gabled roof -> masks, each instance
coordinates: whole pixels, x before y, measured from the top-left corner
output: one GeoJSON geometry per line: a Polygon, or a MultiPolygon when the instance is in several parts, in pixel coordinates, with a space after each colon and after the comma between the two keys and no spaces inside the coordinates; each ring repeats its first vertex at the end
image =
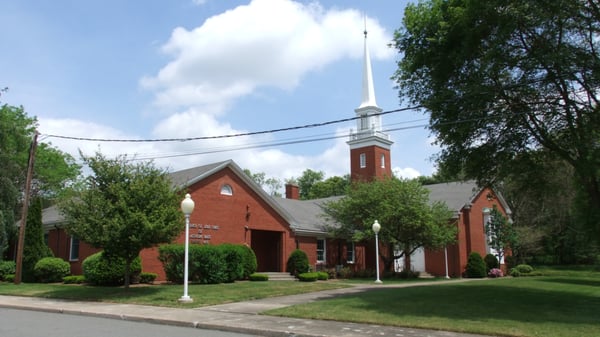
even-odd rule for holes
{"type": "Polygon", "coordinates": [[[339,200],[343,197],[341,196],[309,200],[300,200],[280,198],[274,198],[275,202],[279,204],[294,220],[293,230],[299,235],[322,234],[327,233],[325,228],[327,224],[324,217],[323,206],[328,202],[339,200]]]}
{"type": "MultiPolygon", "coordinates": [[[[299,200],[274,197],[267,193],[255,182],[232,160],[219,162],[170,173],[173,186],[178,189],[184,189],[226,168],[230,168],[236,175],[264,201],[278,213],[289,225],[292,230],[298,235],[326,235],[326,223],[322,207],[328,202],[339,200],[342,196],[310,200],[299,200]]],[[[436,184],[423,186],[430,191],[429,197],[431,202],[443,202],[451,209],[457,213],[464,207],[470,205],[482,190],[473,181],[436,184]]],[[[55,205],[43,210],[42,216],[45,227],[60,225],[65,219],[55,205]]],[[[497,194],[499,200],[510,215],[508,207],[501,195],[497,194]]]]}

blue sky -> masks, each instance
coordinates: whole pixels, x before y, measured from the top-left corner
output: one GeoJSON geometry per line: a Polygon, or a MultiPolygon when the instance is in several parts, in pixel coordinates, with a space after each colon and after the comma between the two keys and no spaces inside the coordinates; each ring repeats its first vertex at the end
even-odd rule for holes
{"type": "MultiPolygon", "coordinates": [[[[13,0],[0,2],[0,20],[5,28],[0,31],[0,87],[10,87],[0,98],[3,103],[24,106],[28,114],[38,118],[43,140],[78,158],[78,149],[89,155],[98,150],[109,156],[120,154],[153,160],[159,166],[175,170],[231,159],[241,167],[282,179],[297,177],[307,168],[324,171],[327,177],[349,173],[349,152],[347,135],[356,122],[338,123],[322,127],[244,137],[183,142],[127,143],[103,143],[55,138],[47,135],[113,139],[152,139],[215,136],[284,128],[354,117],[360,102],[362,74],[364,15],[367,17],[368,40],[378,106],[387,111],[404,107],[390,78],[396,69],[400,55],[388,45],[396,29],[400,28],[406,1],[324,1],[259,0],[249,1],[185,0],[151,0],[145,1],[99,0],[77,1],[13,0]],[[277,146],[265,145],[314,138],[330,138],[325,140],[277,146]]],[[[388,132],[393,140],[392,165],[398,174],[407,177],[433,174],[434,165],[430,157],[438,151],[429,132],[423,126],[388,132]]],[[[428,117],[417,110],[383,115],[383,130],[423,125],[428,117]]]]}

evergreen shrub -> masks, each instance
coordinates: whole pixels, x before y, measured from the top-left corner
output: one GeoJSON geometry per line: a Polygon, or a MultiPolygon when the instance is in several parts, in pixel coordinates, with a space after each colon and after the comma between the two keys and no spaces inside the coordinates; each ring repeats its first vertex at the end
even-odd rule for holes
{"type": "Polygon", "coordinates": [[[243,279],[247,279],[250,275],[255,273],[257,270],[257,261],[256,256],[253,250],[249,246],[245,245],[238,245],[240,250],[242,251],[243,257],[243,279]]]}
{"type": "Polygon", "coordinates": [[[299,249],[295,249],[290,255],[287,261],[286,267],[288,272],[292,275],[297,276],[300,274],[309,272],[310,267],[309,262],[307,254],[303,251],[299,249]]]}
{"type": "Polygon", "coordinates": [[[0,280],[5,280],[5,276],[8,275],[14,275],[16,272],[16,265],[14,261],[0,261],[0,280]]]}
{"type": "Polygon", "coordinates": [[[85,277],[82,275],[69,275],[71,276],[67,276],[63,277],[63,283],[68,284],[80,284],[85,283],[85,277]]]}
{"type": "Polygon", "coordinates": [[[70,275],[70,264],[62,259],[53,257],[46,257],[41,259],[35,264],[34,269],[34,274],[35,278],[38,282],[45,283],[62,282],[64,277],[70,275]]]}
{"type": "Polygon", "coordinates": [[[269,279],[268,275],[264,274],[256,273],[254,273],[250,275],[249,278],[250,281],[268,281],[269,279]]]}
{"type": "Polygon", "coordinates": [[[485,263],[487,268],[487,272],[495,268],[499,268],[499,262],[496,256],[492,254],[487,254],[484,258],[485,263]]]}
{"type": "MultiPolygon", "coordinates": [[[[101,251],[86,258],[82,264],[83,274],[87,282],[93,285],[112,286],[124,285],[125,275],[125,261],[121,258],[106,259],[101,251]]],[[[130,281],[136,280],[141,272],[141,260],[138,256],[132,263],[130,269],[130,281]]]]}
{"type": "Polygon", "coordinates": [[[305,272],[307,273],[302,273],[297,276],[300,282],[315,282],[318,280],[319,276],[318,272],[305,272]]]}
{"type": "Polygon", "coordinates": [[[228,244],[222,244],[216,247],[221,250],[221,252],[224,264],[224,275],[225,277],[224,282],[231,283],[237,280],[240,280],[244,278],[244,254],[240,245],[228,244]]]}
{"type": "Polygon", "coordinates": [[[475,252],[471,252],[468,257],[466,269],[466,276],[469,278],[485,278],[487,273],[486,269],[486,265],[483,259],[479,253],[475,252]]]}
{"type": "Polygon", "coordinates": [[[140,272],[140,283],[148,284],[152,284],[154,282],[158,275],[155,273],[146,272],[142,272],[141,274],[140,272]]]}
{"type": "Polygon", "coordinates": [[[319,271],[321,272],[317,272],[318,276],[318,280],[328,280],[329,278],[329,274],[327,272],[319,271]]]}

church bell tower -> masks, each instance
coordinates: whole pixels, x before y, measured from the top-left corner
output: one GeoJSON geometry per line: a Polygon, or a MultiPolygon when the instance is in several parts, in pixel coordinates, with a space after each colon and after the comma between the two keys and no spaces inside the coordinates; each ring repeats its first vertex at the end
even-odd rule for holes
{"type": "Polygon", "coordinates": [[[355,111],[357,118],[357,129],[355,133],[352,129],[350,136],[350,140],[346,143],[350,146],[351,177],[352,181],[368,181],[392,176],[390,152],[390,148],[393,143],[389,138],[388,134],[382,132],[381,121],[381,115],[382,109],[378,107],[376,102],[373,82],[371,64],[367,44],[367,32],[365,27],[364,36],[364,59],[362,93],[362,101],[359,107],[355,111]]]}

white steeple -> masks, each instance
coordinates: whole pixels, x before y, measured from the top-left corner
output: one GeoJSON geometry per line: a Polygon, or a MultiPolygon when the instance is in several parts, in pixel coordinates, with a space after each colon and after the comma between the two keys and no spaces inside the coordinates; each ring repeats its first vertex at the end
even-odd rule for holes
{"type": "Polygon", "coordinates": [[[367,31],[365,26],[364,35],[364,60],[363,71],[362,94],[362,101],[359,108],[370,107],[377,107],[373,82],[371,62],[367,42],[367,31]]]}
{"type": "Polygon", "coordinates": [[[367,41],[366,18],[365,16],[364,45],[364,52],[363,75],[361,104],[355,111],[358,118],[357,121],[357,129],[356,134],[351,134],[351,141],[363,138],[375,136],[383,138],[387,140],[389,139],[388,135],[382,133],[381,118],[380,114],[383,110],[377,106],[373,81],[372,69],[367,41]]]}

